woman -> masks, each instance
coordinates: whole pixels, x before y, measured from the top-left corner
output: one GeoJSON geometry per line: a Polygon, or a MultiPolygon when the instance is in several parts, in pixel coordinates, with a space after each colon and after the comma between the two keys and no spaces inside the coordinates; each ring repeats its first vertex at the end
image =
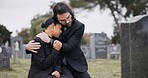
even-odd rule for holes
{"type": "MultiPolygon", "coordinates": [[[[54,49],[53,49],[52,45],[53,41],[50,42],[50,44],[48,44],[42,41],[40,38],[36,37],[34,40],[35,42],[39,42],[41,46],[40,49],[36,50],[38,53],[32,53],[31,62],[31,66],[28,74],[28,78],[68,78],[64,75],[60,75],[61,69],[59,54],[60,52],[54,49]]],[[[42,31],[45,33],[52,39],[53,37],[58,38],[61,33],[61,28],[62,28],[61,24],[60,24],[53,19],[54,18],[49,18],[43,25],[42,23],[42,28],[46,28],[42,31]]]]}

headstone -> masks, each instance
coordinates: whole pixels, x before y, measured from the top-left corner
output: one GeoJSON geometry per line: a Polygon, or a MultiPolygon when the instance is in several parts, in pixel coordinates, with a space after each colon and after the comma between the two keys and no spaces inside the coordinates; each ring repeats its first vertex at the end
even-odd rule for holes
{"type": "Polygon", "coordinates": [[[91,50],[91,54],[92,56],[90,57],[96,58],[107,59],[107,35],[104,33],[95,33],[90,36],[92,36],[91,38],[90,45],[90,50],[91,48],[90,52],[91,50]]]}
{"type": "Polygon", "coordinates": [[[11,42],[12,54],[14,59],[14,63],[17,63],[17,58],[23,58],[24,57],[23,48],[23,38],[21,36],[17,36],[12,38],[11,37],[11,42]]]}
{"type": "Polygon", "coordinates": [[[10,68],[10,53],[8,51],[8,49],[7,51],[5,47],[0,47],[0,68],[10,68]]]}
{"type": "Polygon", "coordinates": [[[81,48],[84,53],[84,54],[86,58],[86,59],[90,59],[90,47],[87,45],[81,45],[81,48]]]}
{"type": "Polygon", "coordinates": [[[125,22],[121,24],[121,60],[122,74],[122,78],[148,78],[148,16],[138,16],[136,17],[131,20],[127,22],[125,22]]]}
{"type": "Polygon", "coordinates": [[[26,50],[25,46],[27,45],[23,45],[23,52],[25,56],[26,59],[30,59],[31,58],[31,54],[26,54],[26,50]]]}
{"type": "Polygon", "coordinates": [[[95,34],[92,34],[90,38],[90,58],[92,59],[96,59],[95,44],[95,34]]]}
{"type": "Polygon", "coordinates": [[[117,45],[113,44],[112,45],[112,49],[110,53],[109,52],[110,56],[110,59],[117,59],[118,60],[120,56],[121,51],[121,47],[120,44],[115,44],[117,45]]]}

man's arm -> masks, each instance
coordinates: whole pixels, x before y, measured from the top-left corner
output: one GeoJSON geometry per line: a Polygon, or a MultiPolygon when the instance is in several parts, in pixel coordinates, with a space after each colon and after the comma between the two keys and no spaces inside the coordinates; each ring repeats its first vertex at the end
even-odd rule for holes
{"type": "MultiPolygon", "coordinates": [[[[26,53],[28,54],[32,53],[36,53],[38,52],[34,50],[40,49],[40,43],[34,42],[32,39],[26,46],[26,53]]],[[[44,42],[49,43],[51,43],[51,45],[53,40],[49,38],[47,34],[44,32],[42,32],[38,34],[35,36],[41,38],[44,42]]]]}
{"type": "MultiPolygon", "coordinates": [[[[84,27],[85,27],[83,23],[82,25],[77,28],[74,33],[69,40],[68,39],[66,43],[61,43],[60,41],[56,40],[55,40],[53,44],[53,48],[61,52],[61,51],[64,52],[69,52],[71,50],[75,49],[75,47],[79,46],[81,42],[82,37],[84,32],[84,27]]],[[[44,42],[49,43],[44,40],[45,38],[42,37],[44,36],[39,36],[37,37],[41,38],[44,42]]],[[[43,35],[45,36],[44,33],[43,35]]],[[[48,37],[47,35],[46,38],[48,37]]]]}
{"type": "Polygon", "coordinates": [[[39,42],[34,42],[36,41],[32,40],[25,46],[26,50],[26,53],[29,54],[33,52],[33,53],[37,53],[38,52],[34,50],[40,49],[41,46],[39,42]]]}
{"type": "Polygon", "coordinates": [[[71,52],[69,51],[75,49],[75,47],[80,46],[81,41],[84,31],[84,25],[80,26],[79,26],[69,40],[68,39],[66,43],[62,43],[62,47],[61,47],[60,51],[65,52],[71,52]]]}

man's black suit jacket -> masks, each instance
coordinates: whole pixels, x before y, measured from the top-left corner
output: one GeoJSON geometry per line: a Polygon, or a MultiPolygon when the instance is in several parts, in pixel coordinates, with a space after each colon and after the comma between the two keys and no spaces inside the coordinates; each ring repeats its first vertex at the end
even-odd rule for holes
{"type": "Polygon", "coordinates": [[[88,70],[88,67],[86,59],[80,47],[82,37],[84,32],[84,28],[85,28],[84,24],[83,24],[77,20],[75,20],[77,19],[73,20],[72,26],[67,28],[67,30],[63,31],[60,37],[62,40],[61,39],[62,43],[62,48],[60,50],[66,59],[69,64],[77,71],[80,72],[84,72],[88,70]]]}
{"type": "Polygon", "coordinates": [[[53,49],[52,46],[44,42],[39,38],[36,37],[34,40],[36,41],[34,42],[40,42],[41,46],[40,49],[36,50],[38,51],[38,53],[34,53],[30,52],[28,53],[32,53],[31,62],[31,66],[29,71],[28,78],[46,78],[47,75],[52,75],[50,74],[54,71],[52,70],[56,70],[60,72],[61,71],[60,64],[60,60],[57,64],[57,60],[59,60],[58,55],[59,55],[57,51],[56,53],[56,50],[53,49]]]}

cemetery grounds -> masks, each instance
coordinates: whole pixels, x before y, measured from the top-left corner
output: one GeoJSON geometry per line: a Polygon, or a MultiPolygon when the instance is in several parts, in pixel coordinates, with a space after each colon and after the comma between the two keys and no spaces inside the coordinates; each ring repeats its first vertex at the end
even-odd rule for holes
{"type": "MultiPolygon", "coordinates": [[[[88,60],[89,69],[88,71],[90,74],[92,78],[121,78],[121,61],[119,60],[115,60],[101,59],[97,59],[95,60],[88,60]]],[[[15,64],[13,63],[13,59],[10,59],[10,69],[0,69],[0,78],[27,78],[28,70],[29,72],[30,63],[30,59],[19,59],[17,64],[15,64]]]]}

